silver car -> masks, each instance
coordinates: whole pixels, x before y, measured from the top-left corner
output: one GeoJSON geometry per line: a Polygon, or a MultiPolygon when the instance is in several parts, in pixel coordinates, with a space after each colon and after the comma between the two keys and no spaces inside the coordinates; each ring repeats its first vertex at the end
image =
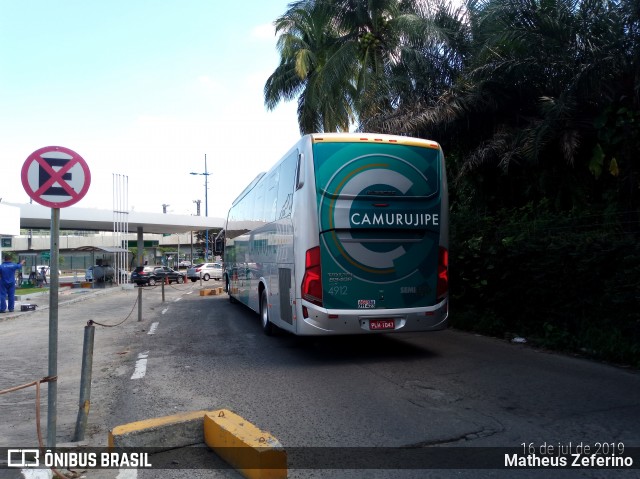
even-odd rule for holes
{"type": "Polygon", "coordinates": [[[187,277],[193,282],[194,282],[200,279],[207,281],[211,278],[216,280],[220,280],[223,274],[222,269],[222,263],[201,263],[187,269],[187,277]]]}

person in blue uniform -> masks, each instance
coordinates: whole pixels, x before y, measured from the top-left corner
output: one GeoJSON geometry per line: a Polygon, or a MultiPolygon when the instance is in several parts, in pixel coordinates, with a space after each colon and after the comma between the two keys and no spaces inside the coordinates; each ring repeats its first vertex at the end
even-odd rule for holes
{"type": "Polygon", "coordinates": [[[20,270],[25,262],[23,259],[20,263],[12,263],[10,255],[5,254],[3,263],[0,266],[0,313],[5,313],[7,309],[7,297],[8,299],[8,308],[10,312],[14,311],[15,301],[15,271],[20,270]]]}

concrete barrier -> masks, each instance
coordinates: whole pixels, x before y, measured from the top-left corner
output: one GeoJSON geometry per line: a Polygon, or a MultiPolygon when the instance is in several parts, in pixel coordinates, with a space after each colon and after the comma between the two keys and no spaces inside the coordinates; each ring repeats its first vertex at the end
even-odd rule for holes
{"type": "Polygon", "coordinates": [[[140,421],[114,427],[109,433],[108,444],[110,448],[144,448],[150,452],[159,452],[183,447],[194,446],[205,443],[210,449],[248,479],[286,479],[288,472],[286,451],[277,439],[269,433],[260,429],[231,411],[226,409],[211,411],[196,411],[140,421]]]}
{"type": "Polygon", "coordinates": [[[216,454],[239,471],[243,476],[249,479],[287,479],[287,453],[278,440],[269,433],[260,429],[236,414],[226,409],[222,410],[206,413],[204,417],[204,441],[216,454]]]}
{"type": "Polygon", "coordinates": [[[219,295],[223,294],[224,292],[224,288],[222,287],[219,287],[215,288],[211,288],[201,289],[200,292],[200,296],[219,295]]]}

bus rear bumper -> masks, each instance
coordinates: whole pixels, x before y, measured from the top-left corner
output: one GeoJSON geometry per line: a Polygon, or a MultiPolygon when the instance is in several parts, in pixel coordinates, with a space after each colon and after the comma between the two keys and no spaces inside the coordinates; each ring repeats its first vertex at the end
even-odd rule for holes
{"type": "Polygon", "coordinates": [[[404,332],[434,331],[446,329],[448,325],[448,298],[432,307],[386,310],[382,309],[362,310],[328,310],[303,300],[300,304],[307,310],[307,315],[300,314],[296,333],[300,335],[317,335],[366,334],[404,332]]]}

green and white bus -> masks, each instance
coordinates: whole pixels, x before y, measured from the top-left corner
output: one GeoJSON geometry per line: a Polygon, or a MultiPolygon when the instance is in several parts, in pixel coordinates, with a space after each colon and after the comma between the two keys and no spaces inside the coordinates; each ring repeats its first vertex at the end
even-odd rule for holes
{"type": "Polygon", "coordinates": [[[331,133],[305,135],[266,173],[261,174],[233,201],[222,236],[226,290],[232,302],[239,301],[259,314],[264,331],[269,334],[274,326],[300,335],[362,334],[381,332],[428,331],[445,329],[448,316],[448,194],[443,152],[438,143],[423,139],[377,134],[331,133]]]}

